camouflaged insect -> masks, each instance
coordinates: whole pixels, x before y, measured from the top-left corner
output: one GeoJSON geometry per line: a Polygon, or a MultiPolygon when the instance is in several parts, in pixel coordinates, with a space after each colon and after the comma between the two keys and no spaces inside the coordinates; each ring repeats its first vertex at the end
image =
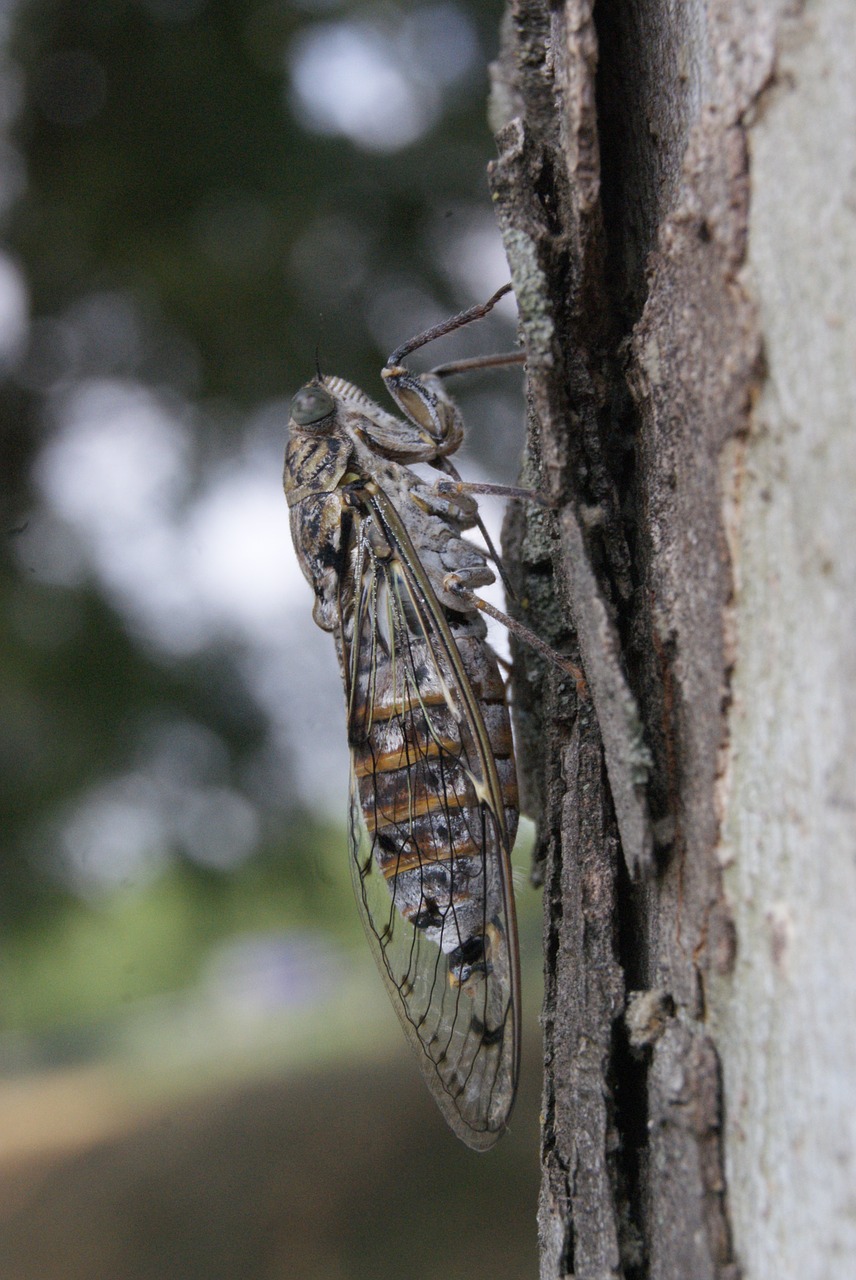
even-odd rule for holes
{"type": "MultiPolygon", "coordinates": [[[[471,590],[495,580],[483,551],[463,536],[478,523],[476,501],[448,484],[430,485],[407,465],[426,462],[455,474],[445,460],[464,439],[461,415],[437,375],[408,372],[400,358],[429,337],[425,334],[390,357],[382,376],[405,418],[388,413],[348,381],[319,375],[292,400],[284,479],[294,543],[301,569],[315,591],[314,620],[333,634],[344,680],[351,759],[350,860],[356,895],[371,946],[391,998],[439,1108],[455,1133],[476,1150],[491,1147],[505,1128],[517,1085],[519,1057],[519,974],[510,856],[518,821],[518,797],[510,724],[502,680],[471,590]]],[[[444,333],[489,309],[503,290],[486,305],[439,327],[444,333]]]]}

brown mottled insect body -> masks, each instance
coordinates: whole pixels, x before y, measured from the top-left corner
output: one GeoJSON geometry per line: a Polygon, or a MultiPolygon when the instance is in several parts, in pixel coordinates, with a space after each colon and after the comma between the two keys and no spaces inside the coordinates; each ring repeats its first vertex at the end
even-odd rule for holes
{"type": "MultiPolygon", "coordinates": [[[[371,688],[371,701],[361,699],[354,704],[356,730],[351,742],[363,816],[368,832],[377,836],[375,857],[383,876],[395,885],[394,902],[401,914],[447,952],[457,949],[483,922],[471,912],[481,910],[482,890],[466,899],[473,906],[465,922],[464,890],[481,876],[484,841],[480,801],[473,778],[466,766],[466,752],[460,725],[456,722],[427,646],[410,632],[409,658],[418,679],[418,689],[401,689],[392,655],[384,652],[377,657],[374,681],[361,680],[360,688],[371,688]],[[454,920],[450,918],[437,888],[451,879],[457,896],[454,920]],[[432,880],[428,870],[430,863],[440,868],[432,880]]],[[[480,636],[458,635],[457,645],[482,713],[499,780],[509,840],[516,832],[518,799],[510,727],[502,682],[480,636]]]]}
{"type": "Polygon", "coordinates": [[[383,375],[407,418],[396,418],[339,377],[317,378],[294,396],[284,478],[297,557],[315,592],[314,621],[334,635],[345,687],[352,766],[350,822],[352,875],[370,943],[402,1023],[419,1056],[423,1072],[449,1125],[472,1147],[489,1148],[504,1128],[515,1094],[519,1058],[517,941],[509,859],[519,815],[510,723],[504,689],[482,617],[465,593],[494,579],[484,551],[464,537],[478,522],[474,498],[428,485],[407,464],[441,462],[464,438],[460,415],[437,376],[415,376],[392,360],[383,375]]]}

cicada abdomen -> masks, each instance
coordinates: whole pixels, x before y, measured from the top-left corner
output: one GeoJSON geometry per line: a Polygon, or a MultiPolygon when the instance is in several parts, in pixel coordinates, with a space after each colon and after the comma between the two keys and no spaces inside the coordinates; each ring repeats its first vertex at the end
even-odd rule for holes
{"type": "Polygon", "coordinates": [[[477,523],[473,498],[427,486],[405,463],[437,460],[461,442],[460,416],[433,380],[421,380],[395,367],[408,381],[399,401],[409,417],[397,420],[340,378],[319,378],[294,398],[284,477],[300,566],[316,591],[315,620],[335,636],[345,684],[352,765],[350,836],[352,877],[369,941],[405,1031],[418,1052],[422,1071],[448,1123],[465,1142],[479,1150],[491,1146],[505,1128],[516,1090],[519,1056],[519,978],[510,856],[518,818],[517,786],[505,690],[479,614],[460,592],[493,580],[483,552],[462,536],[477,523]]]}

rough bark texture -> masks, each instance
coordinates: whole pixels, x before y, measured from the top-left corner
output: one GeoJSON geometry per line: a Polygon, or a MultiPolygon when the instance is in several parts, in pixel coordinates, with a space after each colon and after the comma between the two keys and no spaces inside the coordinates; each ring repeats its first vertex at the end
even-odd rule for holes
{"type": "Polygon", "coordinates": [[[793,5],[709,0],[510,2],[492,101],[499,153],[490,178],[513,276],[530,370],[530,476],[557,501],[557,514],[514,512],[505,534],[521,611],[531,626],[582,663],[586,682],[562,682],[521,650],[516,694],[525,794],[542,821],[536,856],[545,887],[545,1073],[541,1231],[543,1277],[714,1277],[825,1274],[855,1251],[853,1079],[856,973],[845,944],[856,909],[854,739],[856,551],[853,276],[856,257],[856,26],[848,0],[793,5]],[[793,1247],[793,1222],[807,1243],[793,1247]]]}

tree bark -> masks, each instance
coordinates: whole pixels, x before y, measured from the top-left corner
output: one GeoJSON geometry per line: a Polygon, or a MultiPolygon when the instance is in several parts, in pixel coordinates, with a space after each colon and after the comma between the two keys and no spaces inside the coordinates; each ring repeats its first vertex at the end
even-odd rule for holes
{"type": "Polygon", "coordinates": [[[505,536],[520,613],[543,637],[576,657],[586,678],[566,682],[518,649],[515,697],[525,802],[540,818],[536,867],[545,887],[545,1059],[540,1220],[543,1277],[827,1276],[856,1251],[855,967],[847,947],[856,910],[856,453],[853,424],[856,413],[856,29],[849,0],[655,3],[510,0],[492,97],[499,152],[490,180],[514,280],[529,371],[528,481],[554,499],[557,514],[514,511],[505,536]]]}

